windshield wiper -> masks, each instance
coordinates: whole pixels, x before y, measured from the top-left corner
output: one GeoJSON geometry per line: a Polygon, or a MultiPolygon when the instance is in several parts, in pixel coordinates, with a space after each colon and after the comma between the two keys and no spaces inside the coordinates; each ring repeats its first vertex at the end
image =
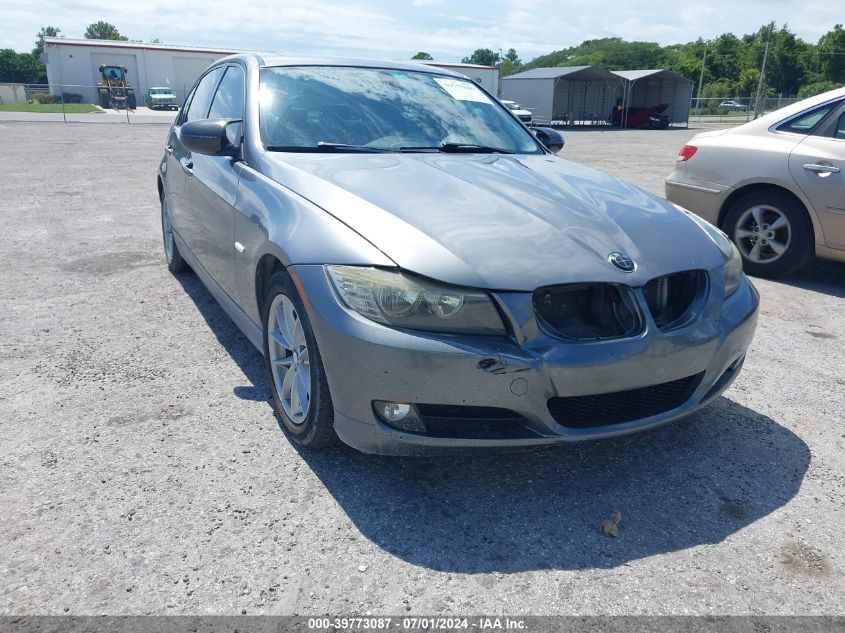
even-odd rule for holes
{"type": "Polygon", "coordinates": [[[411,146],[401,147],[400,151],[408,152],[417,151],[437,151],[447,153],[491,153],[512,154],[517,153],[512,150],[497,147],[480,145],[463,143],[444,143],[438,146],[411,146]]]}
{"type": "Polygon", "coordinates": [[[268,151],[289,152],[336,152],[341,153],[352,152],[375,153],[380,153],[394,151],[389,149],[369,146],[327,142],[319,141],[316,146],[277,146],[273,145],[267,147],[268,151]]]}

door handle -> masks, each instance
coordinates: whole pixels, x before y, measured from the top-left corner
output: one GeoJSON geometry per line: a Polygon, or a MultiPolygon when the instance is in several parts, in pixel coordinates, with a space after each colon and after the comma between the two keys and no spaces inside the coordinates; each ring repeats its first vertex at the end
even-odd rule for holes
{"type": "Polygon", "coordinates": [[[173,152],[173,147],[171,144],[167,144],[165,147],[166,152],[170,154],[174,153],[173,152]]]}
{"type": "Polygon", "coordinates": [[[840,168],[830,165],[825,165],[809,163],[803,165],[803,169],[813,172],[821,174],[836,173],[840,173],[840,168]]]}
{"type": "Polygon", "coordinates": [[[181,165],[183,169],[187,174],[192,175],[193,175],[193,165],[194,167],[193,161],[187,160],[189,161],[185,161],[181,162],[181,165]]]}

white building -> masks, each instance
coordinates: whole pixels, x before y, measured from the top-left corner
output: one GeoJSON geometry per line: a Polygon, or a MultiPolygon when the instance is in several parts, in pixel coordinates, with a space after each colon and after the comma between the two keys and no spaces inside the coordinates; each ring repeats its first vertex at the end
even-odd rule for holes
{"type": "Polygon", "coordinates": [[[142,105],[145,92],[150,87],[169,86],[181,103],[198,77],[213,61],[239,51],[221,49],[211,50],[202,48],[101,40],[80,40],[61,38],[45,38],[45,63],[51,91],[55,94],[65,92],[81,94],[85,102],[97,103],[96,86],[101,80],[99,65],[117,65],[127,67],[128,82],[135,90],[137,102],[142,105]]]}
{"type": "Polygon", "coordinates": [[[495,66],[487,66],[471,64],[443,62],[437,61],[424,61],[421,63],[453,71],[464,75],[477,83],[494,96],[498,96],[499,92],[499,68],[495,66]]]}

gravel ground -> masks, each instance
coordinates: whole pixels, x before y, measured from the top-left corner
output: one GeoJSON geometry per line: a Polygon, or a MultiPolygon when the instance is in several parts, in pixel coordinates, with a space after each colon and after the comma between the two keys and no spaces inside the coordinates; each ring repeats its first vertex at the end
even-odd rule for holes
{"type": "MultiPolygon", "coordinates": [[[[260,357],[193,275],[171,277],[163,263],[154,177],[165,139],[165,126],[0,123],[3,245],[0,270],[0,613],[12,614],[438,613],[598,614],[845,614],[843,524],[845,520],[845,395],[845,266],[820,263],[785,282],[756,281],[763,297],[759,328],[742,376],[718,403],[684,422],[629,438],[522,454],[450,459],[395,459],[366,456],[344,448],[311,454],[291,446],[274,419],[260,357]],[[615,511],[621,512],[620,538],[605,537],[597,526],[615,511]]],[[[677,150],[695,131],[572,132],[562,155],[607,169],[659,193],[677,150]]]]}

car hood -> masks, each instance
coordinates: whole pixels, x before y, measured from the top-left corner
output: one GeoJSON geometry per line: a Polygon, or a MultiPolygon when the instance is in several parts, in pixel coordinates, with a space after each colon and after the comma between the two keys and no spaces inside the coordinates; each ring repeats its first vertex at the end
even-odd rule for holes
{"type": "Polygon", "coordinates": [[[508,290],[532,290],[541,286],[566,282],[603,281],[640,285],[654,277],[679,270],[715,268],[724,262],[720,251],[694,221],[665,200],[604,173],[570,161],[547,155],[450,154],[302,154],[265,152],[258,167],[267,176],[312,201],[372,243],[399,266],[426,276],[459,285],[508,290]],[[609,253],[624,252],[638,264],[635,273],[622,273],[608,262],[609,253]]]}
{"type": "Polygon", "coordinates": [[[661,114],[667,110],[670,104],[667,103],[660,103],[651,107],[650,110],[651,113],[657,115],[661,114]]]}

